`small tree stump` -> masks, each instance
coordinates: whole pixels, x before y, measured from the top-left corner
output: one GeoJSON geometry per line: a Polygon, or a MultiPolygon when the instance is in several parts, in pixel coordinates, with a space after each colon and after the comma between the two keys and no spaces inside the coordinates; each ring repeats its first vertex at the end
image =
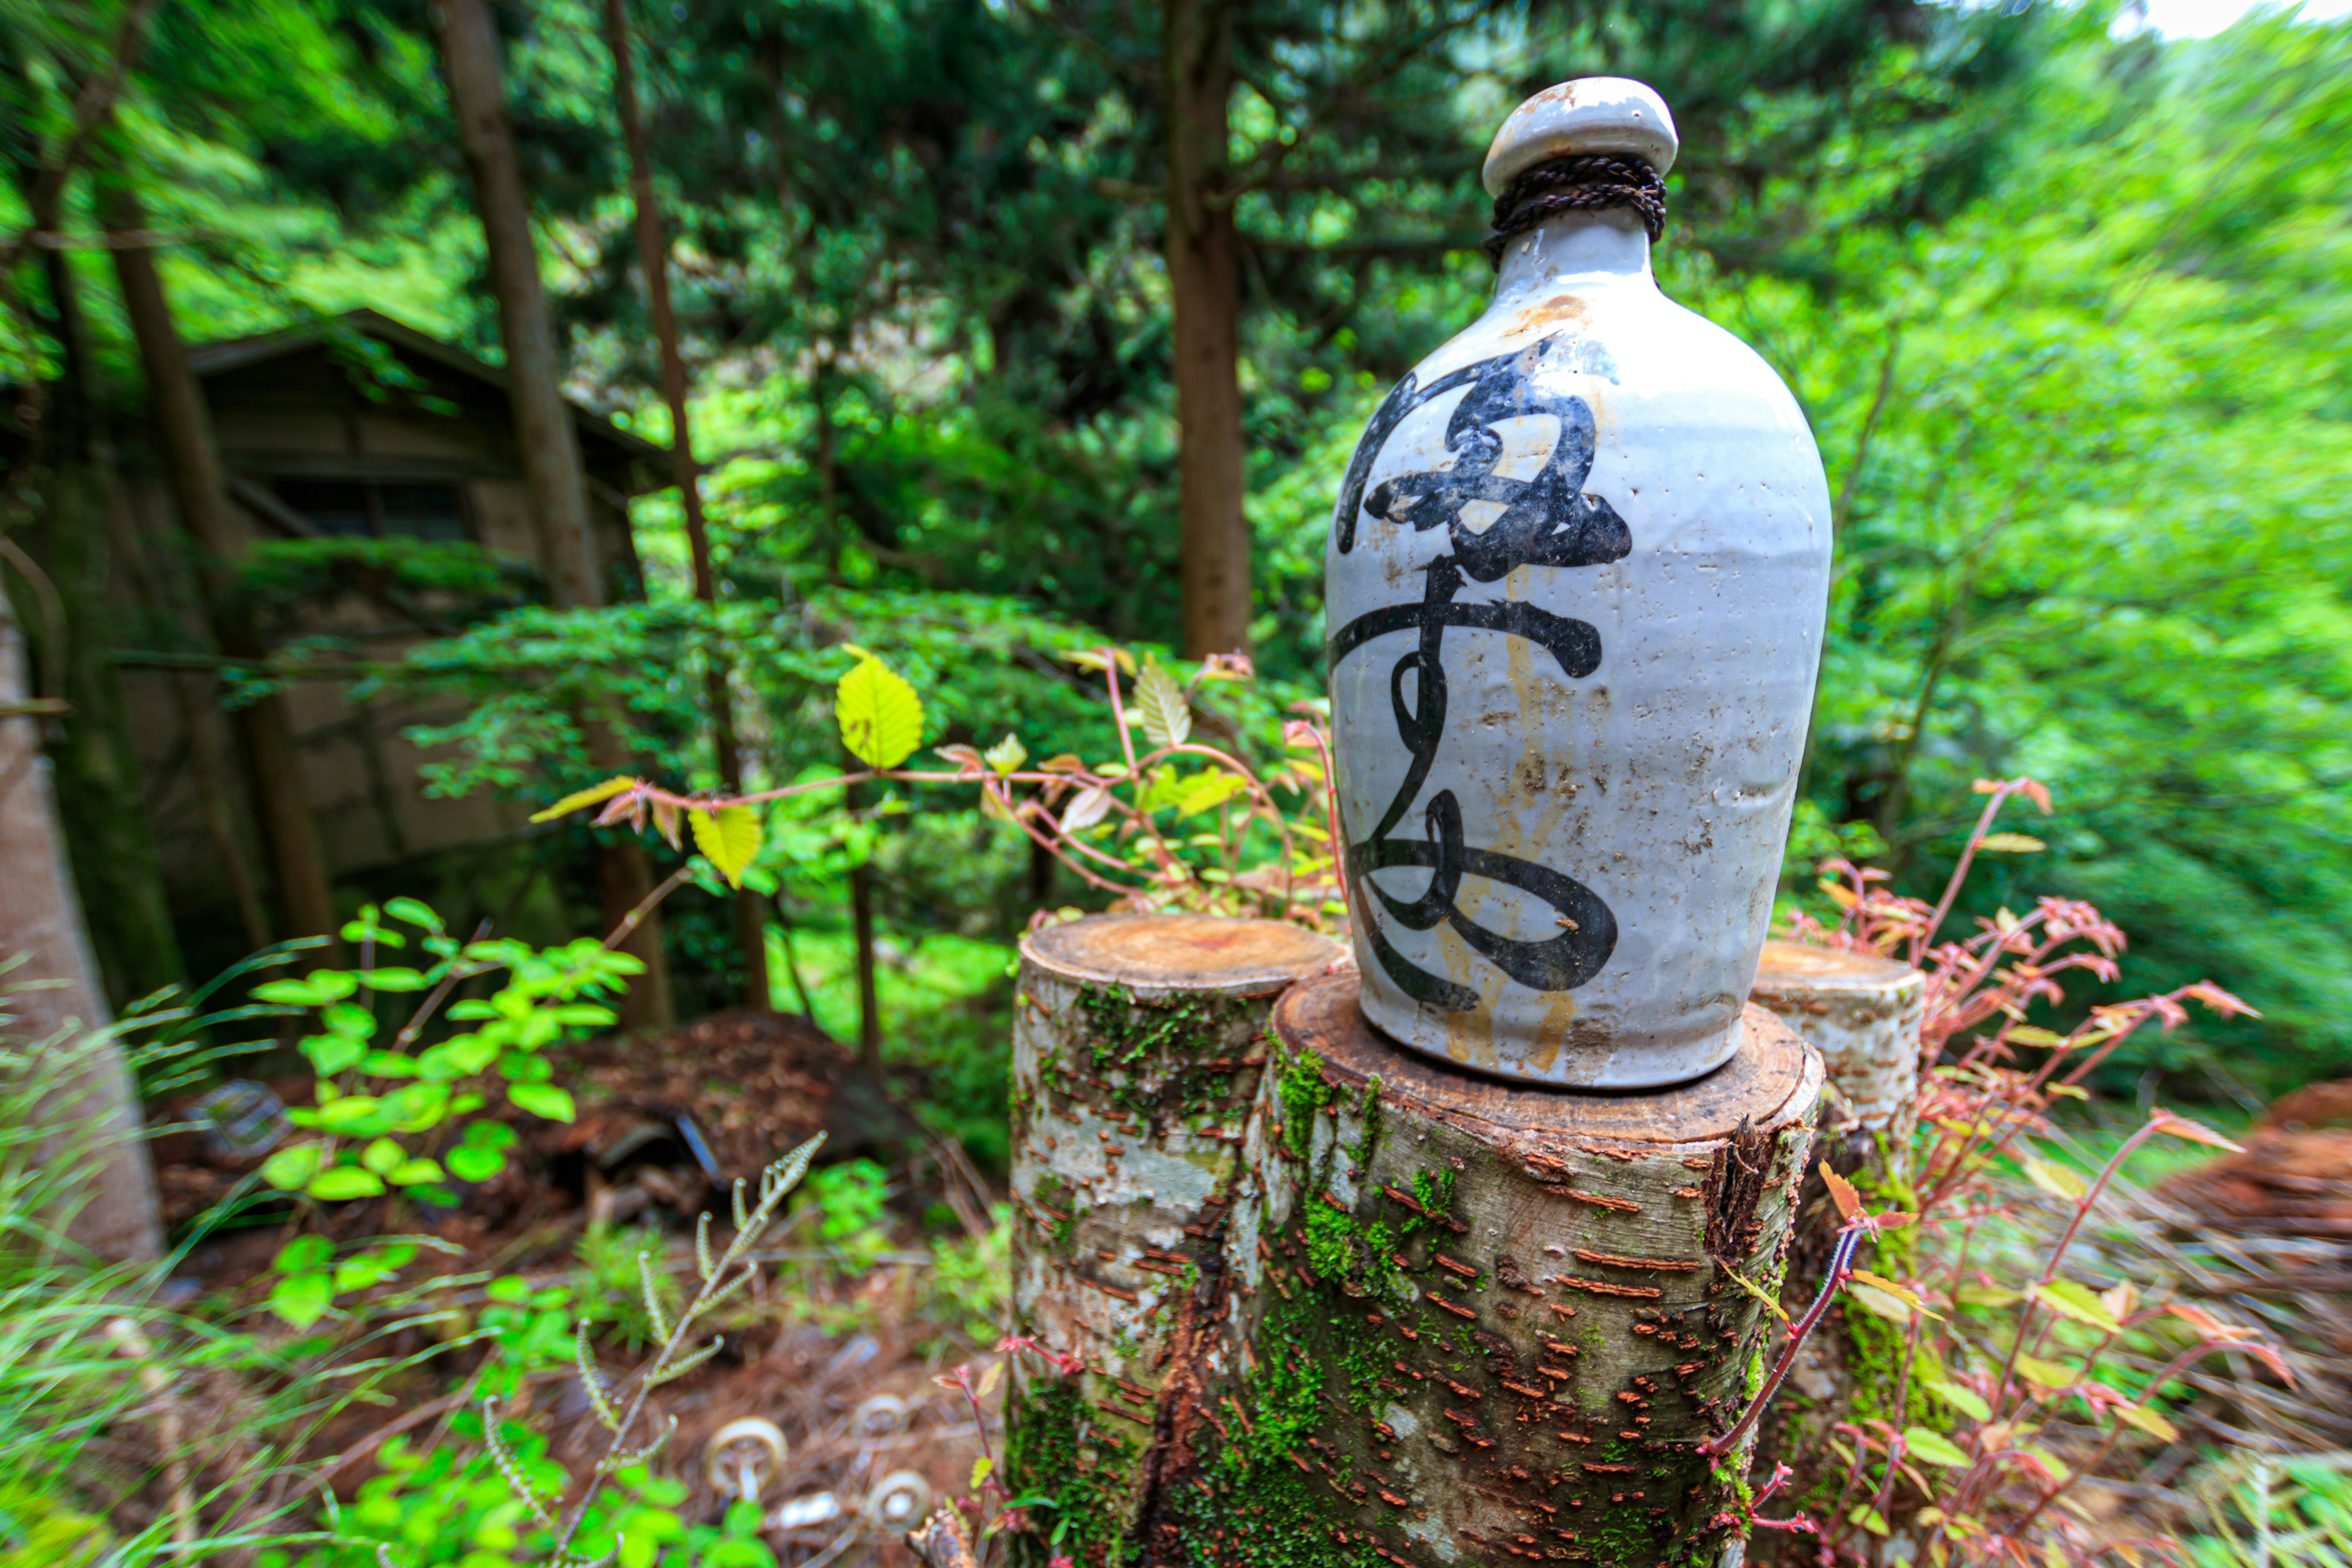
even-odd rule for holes
{"type": "MultiPolygon", "coordinates": [[[[1199,1400],[1211,1326],[1198,1312],[1223,1268],[1222,1244],[1241,1168],[1246,1122],[1267,1058],[1267,1016],[1274,997],[1343,957],[1339,944],[1285,922],[1176,915],[1097,916],[1045,929],[1023,942],[1013,1037],[1012,1110],[1014,1328],[1054,1353],[1080,1359],[1083,1372],[1061,1377],[1035,1358],[1015,1354],[1009,1369],[1007,1473],[1015,1492],[1034,1488],[1057,1498],[1064,1549],[1082,1563],[1137,1562],[1132,1539],[1155,1504],[1171,1441],[1180,1439],[1199,1400]]],[[[1044,1561],[1033,1537],[1020,1549],[1044,1561]]]]}
{"type": "Polygon", "coordinates": [[[1207,1414],[1216,1438],[1199,1444],[1182,1519],[1164,1528],[1157,1560],[1225,1564],[1410,1565],[1564,1560],[1629,1568],[1712,1560],[1742,1466],[1698,1451],[1734,1425],[1780,1339],[1763,1303],[1779,1289],[1782,1245],[1823,1081],[1819,1058],[1761,1009],[1746,1009],[1741,1051],[1696,1084],[1630,1094],[1578,1093],[1506,1085],[1398,1048],[1363,1021],[1353,973],[1300,984],[1276,1007],[1276,1053],[1253,1121],[1252,1184],[1235,1208],[1228,1247],[1230,1360],[1240,1374],[1207,1414]]]}
{"type": "MultiPolygon", "coordinates": [[[[1821,1053],[1832,1093],[1824,1098],[1817,1157],[1806,1171],[1781,1297],[1784,1311],[1800,1316],[1818,1293],[1843,1221],[1818,1169],[1822,1162],[1853,1183],[1874,1207],[1910,1207],[1911,1149],[1916,1129],[1926,976],[1908,965],[1873,954],[1776,940],[1766,942],[1750,1001],[1775,1014],[1821,1053]]],[[[1795,1506],[1821,1509],[1843,1469],[1827,1453],[1825,1442],[1836,1424],[1877,1414],[1875,1385],[1892,1384],[1904,1329],[1844,1297],[1808,1340],[1759,1442],[1759,1474],[1783,1461],[1797,1473],[1790,1494],[1795,1506]]],[[[1898,1276],[1908,1271],[1914,1236],[1905,1229],[1882,1236],[1864,1266],[1898,1276]]],[[[1788,1544],[1777,1535],[1758,1554],[1764,1561],[1788,1544]]]]}

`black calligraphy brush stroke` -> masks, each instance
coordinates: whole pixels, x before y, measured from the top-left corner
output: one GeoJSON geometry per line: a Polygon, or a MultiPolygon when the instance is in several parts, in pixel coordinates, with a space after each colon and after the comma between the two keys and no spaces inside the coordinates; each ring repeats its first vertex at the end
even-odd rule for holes
{"type": "MultiPolygon", "coordinates": [[[[1370,836],[1346,846],[1351,885],[1367,889],[1397,925],[1422,931],[1444,923],[1514,980],[1541,993],[1574,989],[1597,974],[1615,950],[1614,914],[1592,890],[1554,868],[1464,844],[1460,805],[1451,790],[1433,795],[1425,810],[1425,837],[1418,843],[1390,837],[1428,778],[1443,738],[1448,698],[1442,642],[1449,626],[1497,631],[1543,646],[1568,677],[1581,679],[1598,669],[1603,650],[1592,626],[1522,602],[1463,604],[1454,599],[1465,579],[1496,582],[1519,565],[1576,567],[1613,563],[1631,552],[1630,530],[1609,502],[1581,492],[1595,454],[1595,420],[1583,398],[1535,387],[1530,381],[1560,337],[1455,370],[1422,387],[1411,374],[1382,401],[1352,458],[1335,524],[1339,553],[1352,552],[1359,510],[1420,532],[1444,527],[1453,550],[1427,564],[1421,601],[1368,612],[1336,631],[1326,651],[1330,670],[1374,637],[1416,628],[1420,642],[1391,667],[1391,708],[1399,736],[1412,760],[1400,787],[1370,836]],[[1365,496],[1364,488],[1386,442],[1405,417],[1441,394],[1469,386],[1449,420],[1445,442],[1454,459],[1450,468],[1397,476],[1365,496]],[[1562,928],[1558,936],[1532,942],[1507,938],[1472,922],[1457,908],[1459,882],[1465,874],[1520,889],[1547,902],[1562,928]],[[1559,432],[1540,473],[1524,481],[1495,473],[1506,449],[1498,424],[1531,415],[1553,417],[1559,432]],[[1428,868],[1432,882],[1418,900],[1398,900],[1370,879],[1370,872],[1403,866],[1428,868]],[[1470,529],[1462,514],[1474,502],[1500,508],[1483,529],[1470,529]]],[[[1397,952],[1368,906],[1359,911],[1377,962],[1406,994],[1445,1012],[1469,1011],[1479,1004],[1475,991],[1421,968],[1397,952]]]]}

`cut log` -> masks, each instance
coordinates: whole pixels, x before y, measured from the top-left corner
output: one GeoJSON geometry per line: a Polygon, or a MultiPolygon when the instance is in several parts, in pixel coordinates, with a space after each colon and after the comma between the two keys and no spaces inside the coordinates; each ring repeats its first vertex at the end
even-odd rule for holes
{"type": "MultiPolygon", "coordinates": [[[[1911,1207],[1911,1152],[1916,1122],[1925,977],[1916,968],[1874,954],[1775,940],[1766,942],[1751,1000],[1784,1021],[1821,1054],[1831,1092],[1823,1099],[1817,1158],[1810,1163],[1801,1194],[1781,1299],[1784,1311],[1800,1316],[1819,1291],[1843,1223],[1819,1168],[1824,1163],[1854,1184],[1874,1208],[1911,1207]]],[[[1796,1472],[1789,1494],[1794,1507],[1820,1510],[1844,1472],[1825,1447],[1836,1424],[1877,1414],[1872,1389],[1881,1382],[1891,1387],[1903,1329],[1848,1298],[1841,1299],[1802,1347],[1776,1407],[1760,1435],[1756,1462],[1759,1477],[1784,1461],[1796,1472]]],[[[1899,1278],[1910,1271],[1913,1233],[1895,1230],[1874,1242],[1877,1253],[1860,1261],[1874,1270],[1899,1278]]],[[[1759,1561],[1770,1561],[1792,1538],[1758,1542],[1759,1561]]]]}
{"type": "Polygon", "coordinates": [[[1705,1560],[1720,1546],[1743,1456],[1711,1457],[1700,1446],[1731,1430],[1780,1342],[1765,1303],[1778,1291],[1788,1220],[1811,1136],[1823,1075],[1818,1057],[1760,1008],[1745,1010],[1743,1046],[1728,1064],[1691,1085],[1629,1094],[1580,1093],[1506,1085],[1400,1048],[1369,1028],[1349,973],[1297,986],[1276,1007],[1276,1048],[1252,1124],[1251,1175],[1230,1226],[1224,1322],[1236,1378],[1204,1415],[1215,1436],[1195,1446],[1181,1516],[1165,1524],[1154,1560],[1209,1563],[1434,1564],[1546,1560],[1631,1567],[1705,1560]]]}
{"type": "Polygon", "coordinates": [[[1205,1308],[1221,1300],[1222,1243],[1240,1174],[1245,1128],[1268,1055],[1267,1013],[1276,995],[1344,957],[1339,944],[1284,922],[1175,915],[1097,916],[1045,929],[1023,942],[1013,1036],[1012,1111],[1015,1331],[1082,1369],[1063,1376],[1039,1356],[1013,1355],[1007,1404],[1009,1485],[1054,1496],[1063,1550],[1086,1563],[1135,1563],[1171,1457],[1187,1450],[1214,1338],[1205,1308]]]}

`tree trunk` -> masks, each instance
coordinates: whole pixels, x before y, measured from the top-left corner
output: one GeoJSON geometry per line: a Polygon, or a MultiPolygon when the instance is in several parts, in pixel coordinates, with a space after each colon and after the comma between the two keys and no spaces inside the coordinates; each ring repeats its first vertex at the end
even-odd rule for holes
{"type": "Polygon", "coordinates": [[[1244,510],[1244,479],[1238,360],[1240,247],[1228,184],[1229,109],[1233,87],[1234,0],[1164,0],[1162,41],[1168,142],[1165,253],[1171,293],[1179,437],[1181,653],[1192,658],[1248,649],[1251,612],[1251,538],[1244,510]]]}
{"type": "Polygon", "coordinates": [[[127,731],[121,687],[106,652],[118,616],[109,597],[110,555],[121,496],[105,398],[71,268],[62,252],[47,250],[42,259],[63,361],[51,468],[51,502],[45,529],[47,565],[59,598],[63,646],[37,649],[68,709],[48,748],[60,786],[57,798],[92,943],[113,1002],[120,1005],[184,979],[184,970],[165,894],[160,859],[127,731]]]}
{"type": "Polygon", "coordinates": [[[1013,1037],[1013,1163],[1014,1325],[1054,1353],[1080,1358],[1085,1370],[1063,1378],[1028,1356],[1013,1359],[1007,1457],[1013,1489],[1037,1487],[1061,1497],[1066,1551],[1085,1563],[1137,1560],[1129,1542],[1149,1546],[1171,1458],[1185,1451],[1203,1405],[1202,1352],[1214,1344],[1223,1290],[1225,1218],[1242,1185],[1245,1125],[1267,1058],[1266,1025],[1272,998],[1343,956],[1339,944],[1282,922],[1170,916],[1098,916],[1046,928],[1023,942],[1013,1037]]]}
{"type": "Polygon", "coordinates": [[[37,1112],[41,1122],[56,1131],[43,1141],[53,1180],[60,1164],[86,1161],[92,1166],[87,1201],[63,1217],[67,1236],[108,1262],[152,1261],[163,1254],[158,1205],[134,1081],[118,1049],[90,1049],[75,1036],[110,1022],[65,855],[46,760],[40,752],[37,722],[21,709],[28,698],[23,648],[5,595],[0,594],[0,962],[22,955],[24,962],[1,979],[0,1007],[14,1018],[6,1031],[28,1048],[74,1052],[55,1092],[37,1112]]]}
{"type": "MultiPolygon", "coordinates": [[[[692,441],[687,375],[669,287],[667,244],[652,179],[649,153],[636,93],[634,58],[623,0],[605,0],[606,39],[614,63],[616,98],[629,157],[635,229],[650,314],[660,355],[662,387],[672,422],[671,459],[685,520],[697,597],[709,606],[717,605],[715,572],[692,441]]],[[[736,937],[745,972],[744,1005],[764,1010],[772,1006],[763,899],[748,887],[734,892],[732,910],[736,937]]],[[[706,672],[706,694],[721,788],[730,795],[742,792],[743,781],[739,743],[733,719],[729,669],[713,648],[706,672]]]]}
{"type": "MultiPolygon", "coordinates": [[[[1824,1096],[1817,1160],[1808,1163],[1780,1299],[1784,1311],[1798,1316],[1818,1294],[1843,1222],[1819,1169],[1823,1163],[1853,1182],[1874,1207],[1912,1208],[1911,1151],[1916,1122],[1926,977],[1907,965],[1870,953],[1820,948],[1778,940],[1766,942],[1751,1000],[1782,1019],[1821,1053],[1831,1094],[1824,1096]]],[[[1819,1514],[1832,1502],[1844,1472],[1827,1447],[1836,1424],[1884,1415],[1877,1404],[1881,1386],[1902,1352],[1902,1329],[1846,1299],[1842,1298],[1806,1342],[1759,1440],[1758,1474],[1785,1461],[1795,1470],[1789,1504],[1819,1514]]],[[[1915,1233],[1903,1228],[1876,1238],[1868,1268],[1899,1278],[1910,1272],[1915,1233]]],[[[1757,1542],[1759,1561],[1777,1560],[1791,1538],[1757,1542]]]]}
{"type": "MultiPolygon", "coordinates": [[[[506,109],[499,42],[486,0],[436,0],[438,32],[445,77],[485,237],[521,464],[540,557],[556,608],[594,608],[605,603],[575,426],[562,392],[554,329],[531,233],[530,207],[506,109]]],[[[620,945],[648,966],[622,1002],[623,1022],[630,1027],[666,1026],[675,1016],[659,913],[655,910],[620,945]]],[[[598,878],[607,930],[616,927],[655,885],[644,850],[634,839],[619,838],[598,846],[598,878]]],[[[624,772],[630,761],[607,722],[593,713],[585,718],[591,754],[600,771],[624,772]]]]}
{"type": "MultiPolygon", "coordinates": [[[[1697,1446],[1733,1426],[1778,1337],[1755,1292],[1775,1289],[1823,1077],[1818,1058],[1761,1009],[1749,1009],[1740,1055],[1699,1083],[1655,1092],[1587,1095],[1501,1085],[1393,1047],[1363,1023],[1352,973],[1297,984],[1274,1008],[1275,1047],[1251,1110],[1221,1256],[1183,1275],[1175,1315],[1112,1269],[1110,1283],[1134,1298],[1094,1331],[1120,1349],[1160,1332],[1171,1341],[1159,1382],[1090,1398],[1095,1373],[1039,1393],[1016,1386],[1015,1412],[1037,1429],[1017,1481],[1079,1500],[1066,1511],[1087,1561],[1268,1564],[1309,1560],[1361,1568],[1517,1557],[1598,1563],[1615,1568],[1705,1561],[1718,1549],[1744,1455],[1712,1460],[1697,1446]],[[1140,1475],[1143,1495],[1120,1510],[1104,1478],[1140,1475]]],[[[1102,1205],[1135,1203],[1131,1175],[1072,1215],[1064,1246],[1083,1267],[1102,1205]]]]}
{"type": "MultiPolygon", "coordinates": [[[[231,658],[266,664],[269,650],[236,578],[239,540],[206,405],[189,366],[152,248],[132,239],[147,231],[144,216],[130,188],[113,184],[103,192],[105,226],[115,241],[110,251],[145,375],[150,409],[183,519],[199,554],[202,586],[216,642],[231,658]]],[[[233,715],[279,899],[285,935],[333,935],[340,930],[322,848],[311,814],[289,703],[275,690],[237,709],[233,715]]]]}
{"type": "Polygon", "coordinates": [[[551,599],[558,607],[597,606],[604,602],[576,429],[562,390],[554,327],[541,280],[530,223],[530,207],[505,105],[499,46],[486,0],[436,0],[445,78],[484,234],[520,453],[541,559],[549,575],[551,599]]]}

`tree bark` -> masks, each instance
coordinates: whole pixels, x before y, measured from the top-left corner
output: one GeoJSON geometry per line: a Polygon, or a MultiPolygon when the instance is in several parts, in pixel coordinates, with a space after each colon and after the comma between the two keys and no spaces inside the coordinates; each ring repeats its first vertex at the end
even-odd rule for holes
{"type": "MultiPolygon", "coordinates": [[[[652,178],[648,145],[637,100],[634,56],[623,0],[605,0],[607,42],[614,65],[616,98],[629,158],[635,232],[660,362],[663,394],[671,416],[671,458],[688,540],[696,597],[713,607],[718,600],[712,554],[692,441],[688,380],[669,287],[667,243],[652,178]]],[[[745,972],[744,1005],[764,1010],[772,1006],[763,898],[747,887],[733,893],[732,910],[736,937],[745,972]]],[[[729,668],[713,647],[704,678],[720,787],[730,795],[742,792],[743,779],[738,736],[734,725],[729,668]]]]}
{"type": "MultiPolygon", "coordinates": [[[[556,608],[595,608],[605,602],[575,425],[562,390],[554,329],[531,233],[530,205],[507,112],[499,42],[486,0],[436,0],[443,69],[484,233],[521,464],[541,562],[556,608]]],[[[675,1011],[658,910],[649,911],[620,946],[646,963],[646,973],[629,989],[620,1010],[626,1027],[659,1027],[673,1022],[675,1011]]],[[[606,929],[614,929],[656,885],[643,848],[633,839],[617,838],[598,846],[598,879],[606,929]]],[[[603,715],[584,719],[591,757],[600,770],[619,773],[630,760],[603,715]]]]}
{"type": "Polygon", "coordinates": [[[1267,1057],[1266,1022],[1273,997],[1344,955],[1339,944],[1283,922],[1159,915],[1097,916],[1046,928],[1023,942],[1013,1037],[1013,1163],[1014,1327],[1055,1354],[1079,1358],[1084,1370],[1063,1377],[1034,1357],[1013,1358],[1006,1459],[1015,1491],[1034,1486],[1061,1497],[1066,1549],[1080,1562],[1102,1563],[1129,1542],[1147,1547],[1170,1458],[1190,1441],[1203,1405],[1202,1352],[1214,1342],[1223,1289],[1226,1217],[1242,1185],[1244,1137],[1267,1057]]]}
{"type": "MultiPolygon", "coordinates": [[[[1843,1223],[1820,1171],[1823,1163],[1854,1184],[1874,1208],[1913,1208],[1911,1152],[1916,1124],[1926,981],[1919,970],[1872,953],[1829,949],[1775,940],[1766,942],[1751,999],[1797,1031],[1822,1057],[1829,1088],[1821,1114],[1818,1158],[1807,1163],[1780,1298],[1784,1312],[1799,1316],[1818,1294],[1843,1223]]],[[[1777,1406],[1760,1430],[1756,1467],[1760,1476],[1782,1461],[1794,1469],[1789,1505],[1819,1513],[1832,1503],[1845,1471],[1828,1446],[1837,1424],[1877,1415],[1877,1386],[1900,1352],[1902,1329],[1856,1305],[1850,1296],[1838,1300],[1799,1352],[1777,1406]]],[[[1899,1278],[1908,1272],[1916,1242],[1907,1228],[1877,1237],[1867,1267],[1899,1278]]],[[[1759,1563],[1807,1549],[1776,1534],[1756,1544],[1759,1563]]]]}
{"type": "Polygon", "coordinates": [[[54,731],[48,752],[61,787],[58,800],[88,927],[111,1000],[118,1006],[184,979],[184,965],[165,893],[160,860],[129,739],[119,680],[106,655],[116,612],[109,598],[114,526],[123,503],[106,399],[71,268],[62,252],[47,250],[42,259],[64,365],[50,448],[51,498],[45,531],[47,564],[60,603],[63,646],[37,649],[68,710],[54,731]]]}
{"type": "Polygon", "coordinates": [[[1251,537],[1244,510],[1244,480],[1238,354],[1240,246],[1228,184],[1234,0],[1164,0],[1162,47],[1168,144],[1165,253],[1172,308],[1171,330],[1179,424],[1180,539],[1181,574],[1181,653],[1192,658],[1248,649],[1251,612],[1251,537]]]}
{"type": "Polygon", "coordinates": [[[65,854],[47,762],[40,750],[36,722],[20,709],[28,697],[23,647],[5,595],[0,595],[0,962],[21,955],[24,962],[1,979],[0,1009],[12,1016],[5,1031],[34,1053],[65,1053],[57,1088],[36,1113],[48,1131],[42,1147],[52,1182],[62,1166],[87,1160],[91,1167],[87,1200],[61,1217],[67,1237],[110,1262],[148,1262],[163,1255],[158,1205],[134,1081],[117,1048],[91,1048],[78,1036],[110,1022],[65,854]]]}
{"type": "Polygon", "coordinates": [[[1774,1288],[1822,1084],[1820,1059],[1760,1009],[1748,1011],[1744,1047],[1725,1068],[1690,1086],[1632,1094],[1581,1094],[1503,1085],[1392,1046],[1365,1025],[1352,973],[1299,985],[1276,1007],[1276,1048],[1251,1121],[1248,1174],[1226,1244],[1228,1387],[1172,1469],[1188,1481],[1166,1488],[1165,1555],[1238,1564],[1280,1561],[1312,1539],[1322,1561],[1360,1565],[1545,1558],[1627,1568],[1706,1560],[1718,1548],[1744,1454],[1712,1459],[1698,1446],[1728,1431],[1761,1380],[1778,1326],[1746,1284],[1774,1288]]]}
{"type": "Polygon", "coordinates": [[[542,284],[530,223],[530,205],[506,109],[499,47],[487,0],[436,0],[445,78],[485,237],[520,453],[541,559],[548,573],[551,599],[558,607],[597,606],[604,603],[575,426],[562,390],[554,327],[542,284]]]}
{"type": "MultiPolygon", "coordinates": [[[[149,405],[184,527],[197,548],[202,591],[221,651],[233,658],[263,662],[269,656],[267,641],[237,582],[235,561],[242,550],[206,405],[187,361],[152,250],[135,239],[148,229],[134,192],[115,183],[103,191],[104,223],[115,242],[110,248],[145,375],[149,405]]],[[[326,861],[310,812],[299,748],[284,694],[274,690],[236,709],[233,716],[278,896],[284,935],[335,935],[339,928],[326,861]]]]}

